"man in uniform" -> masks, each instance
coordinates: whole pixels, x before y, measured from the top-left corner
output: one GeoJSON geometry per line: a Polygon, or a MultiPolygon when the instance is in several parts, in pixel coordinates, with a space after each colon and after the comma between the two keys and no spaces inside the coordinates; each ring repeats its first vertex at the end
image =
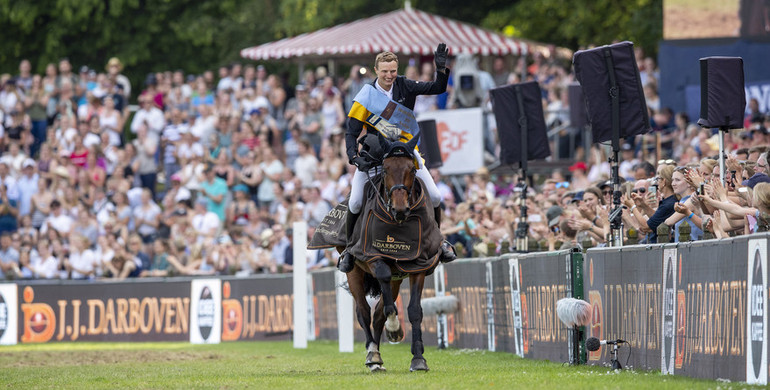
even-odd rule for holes
{"type": "MultiPolygon", "coordinates": [[[[417,95],[437,95],[445,92],[450,71],[446,66],[448,50],[445,44],[441,42],[434,53],[434,59],[436,66],[436,80],[429,82],[414,81],[398,75],[398,58],[393,52],[383,52],[378,54],[375,60],[374,69],[377,77],[371,84],[377,91],[383,94],[390,100],[413,111],[417,95]]],[[[376,164],[358,153],[358,139],[363,129],[368,134],[377,135],[377,130],[368,124],[363,123],[365,119],[356,111],[362,106],[354,104],[350,111],[346,135],[346,150],[350,163],[358,168],[353,177],[346,221],[346,230],[348,246],[351,242],[354,227],[363,206],[364,186],[369,175],[376,175],[380,168],[373,165],[376,164]]],[[[415,174],[425,183],[425,189],[433,204],[436,222],[440,224],[441,211],[439,207],[441,196],[428,170],[422,163],[422,159],[416,154],[420,167],[415,174]]],[[[348,272],[353,269],[354,259],[345,251],[339,261],[338,268],[343,272],[348,272]]],[[[456,256],[450,245],[445,241],[441,247],[441,261],[446,262],[454,260],[456,256]]]]}

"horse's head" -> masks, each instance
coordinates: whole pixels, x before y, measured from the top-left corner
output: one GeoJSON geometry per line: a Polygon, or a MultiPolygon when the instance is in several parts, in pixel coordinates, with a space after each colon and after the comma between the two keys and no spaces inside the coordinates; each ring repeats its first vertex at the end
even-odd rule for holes
{"type": "Polygon", "coordinates": [[[414,160],[414,150],[419,138],[419,132],[413,138],[406,143],[388,141],[384,137],[380,136],[381,143],[385,151],[383,162],[384,185],[387,192],[387,203],[388,211],[394,214],[395,219],[400,223],[406,219],[410,205],[410,196],[412,192],[416,170],[414,160]]]}

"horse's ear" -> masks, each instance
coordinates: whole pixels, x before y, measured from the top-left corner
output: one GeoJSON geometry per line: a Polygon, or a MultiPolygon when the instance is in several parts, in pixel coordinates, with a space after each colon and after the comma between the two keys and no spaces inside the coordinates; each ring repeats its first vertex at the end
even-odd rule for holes
{"type": "Polygon", "coordinates": [[[379,132],[377,132],[379,143],[383,151],[387,151],[388,147],[390,146],[390,142],[379,132]]]}
{"type": "Polygon", "coordinates": [[[414,135],[406,144],[407,148],[410,152],[414,150],[417,145],[419,141],[420,133],[419,129],[414,135]]]}

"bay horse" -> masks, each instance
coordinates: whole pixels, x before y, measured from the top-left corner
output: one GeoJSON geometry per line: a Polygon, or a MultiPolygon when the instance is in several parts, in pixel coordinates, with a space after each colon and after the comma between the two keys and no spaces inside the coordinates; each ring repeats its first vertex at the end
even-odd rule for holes
{"type": "MultiPolygon", "coordinates": [[[[353,270],[347,274],[348,287],[355,301],[358,322],[365,332],[367,353],[365,364],[372,372],[385,371],[379,350],[383,330],[391,343],[402,342],[404,335],[395,303],[405,273],[396,268],[394,260],[384,257],[379,257],[367,262],[357,261],[353,270]],[[366,299],[367,295],[380,298],[375,308],[373,323],[370,305],[366,299]]],[[[413,153],[419,137],[419,133],[406,143],[389,141],[380,135],[380,143],[384,151],[381,178],[377,187],[378,196],[387,206],[387,212],[400,224],[409,216],[415,200],[414,190],[416,167],[413,153]]],[[[413,355],[410,366],[410,371],[428,371],[428,366],[423,354],[424,350],[421,325],[423,316],[421,304],[421,298],[426,274],[433,269],[435,265],[429,270],[408,274],[410,285],[410,294],[407,312],[412,331],[411,351],[413,355]]],[[[366,218],[359,218],[359,223],[366,218]]]]}

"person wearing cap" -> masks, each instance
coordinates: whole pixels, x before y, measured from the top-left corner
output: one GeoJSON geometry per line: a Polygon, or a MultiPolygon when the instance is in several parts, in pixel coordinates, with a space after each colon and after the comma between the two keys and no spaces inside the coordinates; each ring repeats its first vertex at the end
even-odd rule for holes
{"type": "Polygon", "coordinates": [[[625,142],[621,147],[621,158],[622,160],[618,166],[619,176],[628,180],[632,180],[634,176],[633,168],[639,163],[639,160],[635,158],[635,152],[631,144],[625,142]]]}
{"type": "Polygon", "coordinates": [[[17,186],[19,193],[19,216],[24,216],[29,214],[31,210],[31,197],[37,192],[39,176],[35,171],[36,164],[34,160],[27,158],[22,162],[22,174],[17,181],[17,186]]]}
{"type": "Polygon", "coordinates": [[[127,100],[131,95],[132,90],[130,80],[124,75],[120,73],[123,69],[123,65],[119,58],[113,57],[108,60],[106,67],[108,74],[109,79],[116,85],[121,85],[122,89],[119,90],[122,96],[127,100]]]}
{"type": "MultiPolygon", "coordinates": [[[[398,57],[392,52],[380,52],[375,59],[374,68],[377,77],[371,84],[375,90],[384,95],[390,100],[407,108],[411,112],[414,108],[416,97],[420,95],[437,95],[445,92],[450,72],[446,65],[449,51],[444,43],[440,43],[434,53],[437,72],[435,81],[425,82],[414,81],[398,75],[398,57]]],[[[358,140],[361,133],[377,136],[378,130],[364,123],[367,109],[356,100],[348,115],[349,119],[345,139],[348,162],[358,168],[353,177],[346,221],[347,240],[350,245],[353,238],[353,229],[363,206],[363,189],[369,175],[378,173],[378,168],[372,166],[373,162],[358,154],[358,140]]],[[[423,164],[415,175],[421,179],[434,207],[435,220],[440,225],[441,212],[440,208],[441,196],[427,168],[423,164]]],[[[339,269],[345,272],[352,271],[355,261],[346,253],[340,257],[339,269]]],[[[441,248],[442,261],[454,261],[454,252],[445,241],[441,248]]]]}
{"type": "Polygon", "coordinates": [[[590,186],[590,182],[586,174],[588,170],[586,164],[582,161],[578,161],[569,167],[569,172],[570,171],[572,175],[571,182],[572,188],[582,190],[590,186]]]}

